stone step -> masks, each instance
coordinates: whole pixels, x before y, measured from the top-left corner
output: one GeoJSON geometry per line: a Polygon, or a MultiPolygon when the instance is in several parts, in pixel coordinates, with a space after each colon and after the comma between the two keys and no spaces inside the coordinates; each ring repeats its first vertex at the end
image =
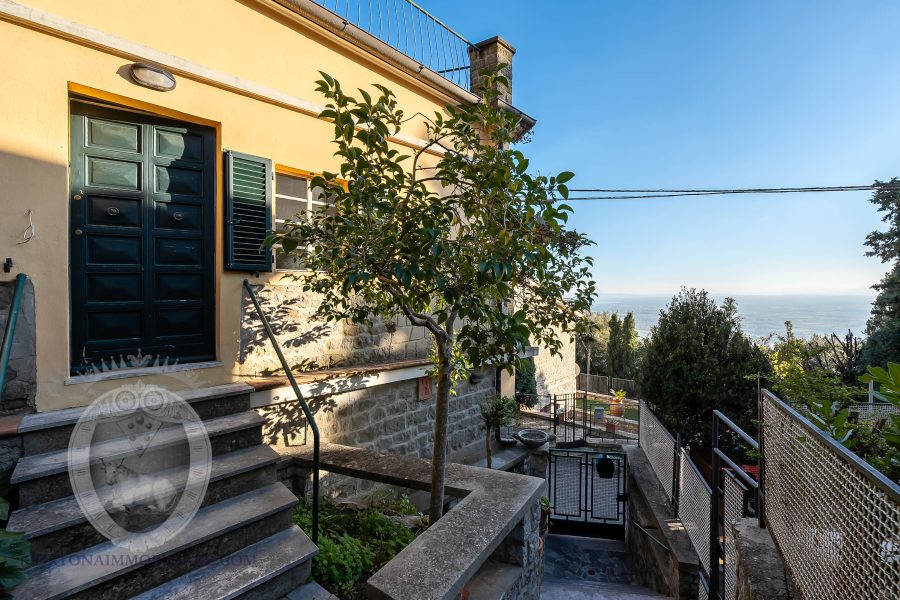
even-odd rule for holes
{"type": "MultiPolygon", "coordinates": [[[[79,407],[68,409],[27,415],[23,416],[17,432],[23,437],[23,456],[45,453],[66,448],[75,424],[88,407],[79,407]]],[[[252,387],[245,383],[233,383],[177,392],[178,397],[189,403],[201,419],[205,420],[250,410],[250,395],[253,391],[252,387]]]]}
{"type": "Polygon", "coordinates": [[[221,600],[259,598],[280,598],[308,579],[311,569],[311,560],[319,551],[299,527],[294,526],[197,570],[175,579],[132,598],[132,600],[193,600],[199,598],[211,600],[221,600]]]}
{"type": "MultiPolygon", "coordinates": [[[[25,507],[72,495],[68,472],[68,448],[51,452],[24,457],[17,462],[10,483],[20,486],[19,495],[20,506],[25,507]]],[[[250,411],[223,416],[206,421],[205,426],[210,439],[213,455],[262,444],[262,426],[266,420],[256,412],[250,411]]],[[[107,460],[114,460],[131,456],[137,453],[129,438],[118,438],[96,443],[91,450],[92,464],[100,464],[100,456],[107,460]]],[[[153,441],[151,448],[144,452],[142,459],[150,460],[154,454],[158,455],[185,441],[183,429],[178,426],[165,429],[160,429],[153,441]]]]}
{"type": "MultiPolygon", "coordinates": [[[[27,507],[11,513],[7,530],[24,532],[26,539],[30,540],[33,564],[40,564],[106,541],[105,537],[90,524],[73,495],[27,507]]],[[[203,500],[202,506],[214,504],[230,497],[245,493],[277,481],[275,467],[279,454],[267,446],[256,446],[212,457],[209,486],[203,500]]],[[[157,474],[166,478],[179,490],[184,487],[186,474],[184,468],[175,468],[157,474]]],[[[97,491],[102,504],[113,488],[109,487],[97,491]]]]}
{"type": "Polygon", "coordinates": [[[315,582],[311,582],[303,585],[287,594],[284,600],[340,600],[315,582]]]}
{"type": "Polygon", "coordinates": [[[260,489],[237,496],[199,510],[187,527],[163,544],[145,552],[136,553],[107,542],[28,569],[26,581],[14,590],[14,598],[53,600],[63,598],[111,600],[131,597],[203,567],[292,526],[291,517],[297,499],[282,483],[275,483],[260,489]]]}
{"type": "Polygon", "coordinates": [[[638,586],[607,583],[593,583],[577,582],[570,580],[558,580],[545,578],[541,584],[540,593],[541,600],[666,600],[671,598],[659,594],[652,590],[638,586]]]}

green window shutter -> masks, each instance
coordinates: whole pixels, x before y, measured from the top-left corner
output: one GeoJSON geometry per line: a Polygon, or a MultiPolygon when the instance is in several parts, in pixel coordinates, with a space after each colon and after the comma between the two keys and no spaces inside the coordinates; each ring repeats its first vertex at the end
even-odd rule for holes
{"type": "Polygon", "coordinates": [[[226,224],[225,236],[226,246],[226,270],[268,272],[272,267],[272,249],[261,247],[272,226],[273,169],[271,160],[228,150],[225,154],[226,224]]]}

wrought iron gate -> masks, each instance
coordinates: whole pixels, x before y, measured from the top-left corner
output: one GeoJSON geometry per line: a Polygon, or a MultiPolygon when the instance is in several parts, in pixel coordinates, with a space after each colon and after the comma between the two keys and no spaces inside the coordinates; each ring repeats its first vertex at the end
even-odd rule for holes
{"type": "Polygon", "coordinates": [[[552,521],[559,523],[584,524],[613,528],[604,535],[611,537],[624,536],[625,518],[625,502],[627,498],[626,479],[626,455],[621,452],[609,452],[584,449],[567,449],[551,448],[549,455],[549,495],[552,521]]]}

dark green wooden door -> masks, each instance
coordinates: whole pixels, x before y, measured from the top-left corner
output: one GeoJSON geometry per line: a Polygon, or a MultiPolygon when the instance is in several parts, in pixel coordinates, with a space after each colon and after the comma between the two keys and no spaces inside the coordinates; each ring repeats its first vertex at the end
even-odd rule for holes
{"type": "Polygon", "coordinates": [[[70,263],[73,372],[84,372],[111,360],[138,366],[137,356],[159,358],[160,363],[209,361],[215,358],[214,303],[215,144],[213,131],[206,128],[73,101],[71,115],[70,263]]]}

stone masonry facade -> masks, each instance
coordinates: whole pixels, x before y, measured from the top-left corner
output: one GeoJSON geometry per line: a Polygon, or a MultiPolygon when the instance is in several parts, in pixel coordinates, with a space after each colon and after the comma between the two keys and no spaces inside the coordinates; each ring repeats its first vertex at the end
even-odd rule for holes
{"type": "MultiPolygon", "coordinates": [[[[309,401],[321,433],[323,442],[339,444],[386,452],[430,458],[433,450],[434,399],[417,400],[417,380],[411,380],[313,398],[309,401]]],[[[484,430],[480,412],[480,405],[494,393],[494,377],[487,370],[483,379],[477,384],[465,382],[458,386],[456,396],[450,398],[450,409],[448,425],[448,450],[452,452],[483,438],[484,430]]],[[[265,443],[278,447],[296,446],[304,443],[304,420],[296,401],[267,406],[259,411],[268,419],[264,434],[265,443]]]]}
{"type": "MultiPolygon", "coordinates": [[[[0,415],[34,412],[36,385],[36,362],[35,339],[36,332],[34,296],[33,285],[29,279],[25,286],[13,342],[11,356],[8,366],[6,383],[0,397],[0,415]]],[[[5,331],[15,287],[14,282],[1,282],[0,287],[0,332],[5,331]]]]}
{"type": "Polygon", "coordinates": [[[575,343],[562,333],[561,339],[563,343],[560,355],[553,355],[546,348],[540,348],[538,355],[534,357],[537,394],[543,395],[567,394],[576,392],[576,381],[580,370],[576,361],[575,352],[575,343]]]}
{"type": "MultiPolygon", "coordinates": [[[[376,319],[371,325],[350,323],[345,321],[327,322],[312,318],[320,302],[318,295],[303,291],[298,284],[286,283],[258,287],[256,293],[289,363],[297,371],[314,371],[334,368],[376,364],[403,360],[427,358],[432,340],[423,327],[413,327],[403,315],[387,320],[376,319]]],[[[244,376],[266,376],[280,372],[280,364],[268,341],[248,296],[245,291],[242,300],[242,320],[240,330],[240,352],[238,374],[244,376]]]]}

